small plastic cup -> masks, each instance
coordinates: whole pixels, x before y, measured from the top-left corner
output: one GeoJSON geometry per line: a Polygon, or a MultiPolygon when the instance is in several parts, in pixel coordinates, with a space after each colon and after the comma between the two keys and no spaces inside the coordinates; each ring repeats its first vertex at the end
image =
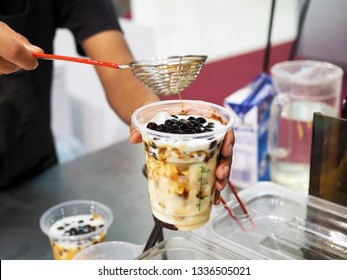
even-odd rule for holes
{"type": "Polygon", "coordinates": [[[191,230],[202,226],[208,221],[213,203],[215,190],[214,186],[216,179],[215,173],[220,149],[225,135],[232,127],[234,123],[234,117],[228,109],[212,103],[194,100],[170,100],[152,103],[144,106],[135,111],[132,117],[132,122],[141,133],[146,157],[147,174],[149,195],[153,215],[160,221],[165,228],[176,230],[191,230]],[[204,132],[185,134],[170,132],[161,132],[146,127],[149,122],[164,123],[172,114],[180,119],[191,117],[197,118],[202,117],[207,121],[201,125],[213,123],[213,129],[208,129],[204,132]]]}
{"type": "Polygon", "coordinates": [[[86,200],[74,200],[58,204],[50,208],[44,212],[40,219],[40,226],[42,231],[48,236],[53,252],[54,258],[58,260],[72,260],[76,254],[82,250],[94,244],[102,242],[105,240],[108,228],[113,223],[113,212],[105,205],[96,201],[86,200]]]}
{"type": "Polygon", "coordinates": [[[138,245],[131,243],[119,241],[108,241],[110,242],[105,242],[93,245],[81,251],[75,255],[74,260],[132,260],[142,253],[144,246],[142,245],[138,245]]]}

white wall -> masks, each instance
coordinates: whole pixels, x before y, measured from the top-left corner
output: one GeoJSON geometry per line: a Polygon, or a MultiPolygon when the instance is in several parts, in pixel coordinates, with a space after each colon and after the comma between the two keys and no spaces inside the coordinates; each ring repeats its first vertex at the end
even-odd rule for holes
{"type": "MultiPolygon", "coordinates": [[[[271,4],[271,0],[155,0],[131,0],[132,16],[135,23],[152,28],[154,32],[154,50],[156,56],[160,56],[184,54],[207,54],[209,57],[208,62],[265,47],[271,4]]],[[[298,0],[277,0],[273,29],[273,44],[291,41],[296,35],[298,0]]]]}

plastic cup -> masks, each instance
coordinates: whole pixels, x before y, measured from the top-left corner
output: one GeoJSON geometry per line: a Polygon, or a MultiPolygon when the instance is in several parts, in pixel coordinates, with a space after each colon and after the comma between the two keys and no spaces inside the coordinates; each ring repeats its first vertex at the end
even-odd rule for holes
{"type": "Polygon", "coordinates": [[[94,244],[99,243],[104,241],[109,227],[113,221],[113,215],[111,210],[105,205],[96,201],[84,200],[74,200],[61,203],[50,208],[44,212],[40,219],[40,225],[41,229],[49,238],[53,253],[54,258],[58,260],[68,260],[73,259],[76,254],[82,250],[94,244]]]}
{"type": "Polygon", "coordinates": [[[143,245],[138,245],[131,243],[119,241],[108,241],[110,242],[105,242],[93,245],[81,251],[75,255],[74,260],[134,260],[137,256],[141,254],[144,247],[143,245]]]}
{"type": "Polygon", "coordinates": [[[167,228],[174,230],[191,230],[202,226],[208,221],[213,203],[215,190],[214,186],[216,179],[215,173],[219,152],[226,132],[230,130],[234,123],[234,118],[231,112],[226,108],[207,102],[191,100],[170,100],[152,103],[144,106],[135,111],[132,117],[132,121],[136,128],[141,132],[146,159],[149,196],[153,215],[167,228]],[[147,128],[147,124],[155,119],[160,122],[160,115],[167,115],[204,117],[209,122],[216,122],[213,131],[193,134],[180,134],[155,131],[147,128]]]}

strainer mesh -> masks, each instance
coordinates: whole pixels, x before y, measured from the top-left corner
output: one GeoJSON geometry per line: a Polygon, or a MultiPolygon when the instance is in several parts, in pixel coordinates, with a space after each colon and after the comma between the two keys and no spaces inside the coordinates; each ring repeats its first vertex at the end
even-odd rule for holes
{"type": "Polygon", "coordinates": [[[132,70],[137,79],[155,92],[160,95],[171,95],[180,93],[194,81],[199,73],[207,57],[205,56],[189,55],[191,56],[177,56],[162,58],[156,58],[144,61],[135,62],[131,64],[132,70]]]}

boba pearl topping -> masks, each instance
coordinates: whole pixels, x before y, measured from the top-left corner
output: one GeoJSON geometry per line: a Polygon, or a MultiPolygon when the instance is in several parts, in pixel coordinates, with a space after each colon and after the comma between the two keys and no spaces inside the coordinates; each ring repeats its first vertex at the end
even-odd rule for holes
{"type": "Polygon", "coordinates": [[[172,134],[170,137],[161,137],[154,133],[144,133],[142,136],[145,151],[148,156],[151,156],[157,160],[175,162],[190,163],[198,161],[202,162],[206,162],[213,157],[215,153],[219,151],[224,135],[222,128],[226,125],[219,116],[213,114],[207,118],[198,115],[188,114],[171,115],[166,112],[160,112],[146,124],[146,129],[153,131],[172,134]],[[184,135],[193,135],[193,137],[189,136],[185,137],[184,135]],[[205,133],[206,137],[202,135],[205,133]]]}
{"type": "Polygon", "coordinates": [[[148,123],[146,127],[152,130],[165,133],[180,134],[197,134],[202,133],[211,132],[218,126],[223,126],[219,120],[209,119],[199,116],[192,115],[188,116],[184,115],[170,115],[164,112],[160,112],[154,119],[148,123]]]}
{"type": "Polygon", "coordinates": [[[67,217],[60,220],[55,223],[51,226],[50,231],[55,234],[65,236],[71,236],[87,234],[95,231],[103,227],[105,223],[103,219],[100,215],[94,213],[87,215],[79,215],[67,217]]]}

